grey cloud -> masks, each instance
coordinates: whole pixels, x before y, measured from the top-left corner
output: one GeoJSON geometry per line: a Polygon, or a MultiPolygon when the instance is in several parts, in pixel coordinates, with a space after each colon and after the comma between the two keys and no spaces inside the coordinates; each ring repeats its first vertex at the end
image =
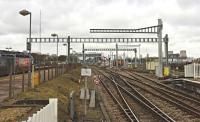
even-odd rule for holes
{"type": "Polygon", "coordinates": [[[190,9],[188,8],[198,7],[200,3],[200,1],[198,0],[177,0],[177,2],[182,9],[190,9]]]}
{"type": "Polygon", "coordinates": [[[190,27],[191,26],[200,27],[200,16],[198,16],[195,14],[187,14],[181,13],[183,14],[171,15],[172,16],[168,15],[167,21],[173,25],[176,26],[186,26],[190,27]]]}
{"type": "MultiPolygon", "coordinates": [[[[29,17],[24,17],[19,15],[18,11],[25,8],[31,11],[33,16],[32,25],[32,30],[33,36],[38,36],[39,28],[39,11],[42,10],[42,36],[50,36],[51,33],[57,33],[61,36],[65,36],[69,35],[75,37],[107,37],[149,37],[149,35],[125,34],[90,34],[89,31],[90,28],[137,28],[149,26],[157,24],[157,18],[163,18],[164,26],[164,32],[171,34],[169,37],[173,37],[170,41],[170,49],[174,49],[183,42],[186,43],[190,43],[187,45],[183,45],[183,48],[192,44],[199,43],[197,38],[200,32],[199,28],[200,26],[200,17],[197,15],[200,10],[200,4],[196,1],[176,0],[178,1],[168,0],[164,5],[161,1],[153,0],[86,0],[57,0],[59,1],[51,0],[47,1],[39,0],[29,0],[31,1],[23,0],[14,1],[8,0],[0,0],[0,9],[1,13],[0,20],[0,40],[2,44],[10,45],[3,40],[16,41],[18,49],[24,48],[25,46],[24,40],[28,34],[29,24],[29,17]],[[169,7],[165,7],[166,3],[169,7]],[[24,45],[20,48],[20,44],[24,45]],[[168,32],[166,30],[170,28],[168,32]]],[[[150,52],[157,54],[156,48],[150,52]]],[[[33,49],[37,51],[37,45],[33,49]]],[[[144,48],[148,48],[148,46],[144,46],[144,48]]],[[[152,49],[149,48],[148,51],[152,49]]],[[[63,50],[59,50],[64,52],[63,50]]]]}
{"type": "Polygon", "coordinates": [[[151,4],[155,1],[153,0],[126,0],[127,2],[127,3],[131,4],[135,4],[139,5],[144,6],[151,4]]]}
{"type": "Polygon", "coordinates": [[[192,38],[187,40],[187,42],[192,43],[198,43],[199,45],[200,41],[200,37],[195,37],[197,38],[192,38]]]}

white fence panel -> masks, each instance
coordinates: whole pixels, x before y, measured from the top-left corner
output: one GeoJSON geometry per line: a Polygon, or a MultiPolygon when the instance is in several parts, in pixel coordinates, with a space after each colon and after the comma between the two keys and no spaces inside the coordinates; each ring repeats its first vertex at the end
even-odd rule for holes
{"type": "Polygon", "coordinates": [[[192,63],[194,64],[189,64],[184,66],[184,69],[185,77],[199,78],[200,78],[200,64],[192,63]]]}
{"type": "Polygon", "coordinates": [[[49,104],[44,107],[32,115],[32,117],[28,117],[28,120],[26,121],[22,121],[25,122],[57,122],[57,102],[58,102],[57,98],[50,98],[49,100],[49,104]]]}

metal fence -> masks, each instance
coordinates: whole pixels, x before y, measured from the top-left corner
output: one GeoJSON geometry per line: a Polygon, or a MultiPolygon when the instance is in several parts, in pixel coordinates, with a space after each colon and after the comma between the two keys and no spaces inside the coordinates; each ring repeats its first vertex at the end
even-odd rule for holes
{"type": "Polygon", "coordinates": [[[187,77],[198,78],[200,78],[200,64],[192,63],[193,64],[188,64],[184,66],[184,73],[185,75],[183,76],[187,77]]]}
{"type": "Polygon", "coordinates": [[[28,120],[24,121],[21,122],[57,122],[57,103],[58,105],[57,101],[58,102],[57,98],[50,98],[49,100],[49,104],[48,104],[44,107],[35,113],[30,117],[28,117],[28,120]]]}
{"type": "Polygon", "coordinates": [[[28,74],[28,70],[24,68],[20,68],[16,67],[14,71],[14,65],[10,65],[10,66],[8,69],[7,75],[0,77],[0,102],[1,102],[8,97],[11,98],[18,94],[18,93],[23,92],[32,87],[33,88],[38,85],[58,77],[69,71],[70,71],[80,65],[81,64],[58,64],[60,65],[38,66],[34,68],[34,74],[32,71],[32,76],[30,85],[29,86],[28,74]],[[36,80],[37,82],[33,81],[36,80]],[[34,82],[34,86],[33,84],[34,82]],[[16,72],[17,71],[19,72],[16,72]]]}
{"type": "Polygon", "coordinates": [[[47,66],[41,66],[35,69],[34,70],[32,73],[32,86],[31,84],[32,88],[33,88],[38,85],[49,80],[51,80],[61,75],[62,75],[67,72],[67,70],[71,69],[70,66],[72,65],[68,65],[62,64],[61,65],[47,66]]]}

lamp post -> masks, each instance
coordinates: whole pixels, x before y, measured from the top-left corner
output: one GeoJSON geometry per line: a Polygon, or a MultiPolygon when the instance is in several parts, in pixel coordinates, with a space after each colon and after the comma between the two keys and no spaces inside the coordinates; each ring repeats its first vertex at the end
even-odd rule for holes
{"type": "Polygon", "coordinates": [[[53,37],[56,37],[57,39],[57,64],[58,62],[58,34],[54,33],[50,35],[53,37]]]}
{"type": "MultiPolygon", "coordinates": [[[[29,10],[24,9],[20,11],[19,14],[23,16],[25,16],[30,15],[30,19],[29,28],[29,41],[30,41],[31,37],[31,19],[32,17],[31,12],[27,11],[29,10]]],[[[31,47],[30,42],[28,42],[27,43],[27,51],[28,49],[30,53],[31,51],[31,47]]]]}
{"type": "Polygon", "coordinates": [[[58,34],[54,33],[51,34],[52,37],[56,37],[57,39],[57,59],[56,64],[57,62],[56,69],[56,76],[58,76],[58,34]]]}
{"type": "Polygon", "coordinates": [[[31,14],[31,12],[25,9],[22,10],[18,13],[23,16],[25,16],[30,15],[29,31],[29,43],[27,40],[27,49],[29,52],[29,64],[28,79],[28,86],[30,89],[31,85],[31,68],[32,62],[31,57],[30,53],[31,55],[31,41],[30,43],[31,39],[31,17],[32,19],[31,14]]]}
{"type": "Polygon", "coordinates": [[[66,46],[66,65],[67,63],[67,44],[63,44],[63,46],[66,46]]]}
{"type": "Polygon", "coordinates": [[[7,47],[6,48],[8,51],[13,48],[10,47],[7,47]]]}

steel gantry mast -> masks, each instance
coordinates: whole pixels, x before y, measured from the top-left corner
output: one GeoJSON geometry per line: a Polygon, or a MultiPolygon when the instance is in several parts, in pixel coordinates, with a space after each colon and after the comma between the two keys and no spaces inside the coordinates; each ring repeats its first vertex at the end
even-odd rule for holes
{"type": "MultiPolygon", "coordinates": [[[[127,49],[123,48],[118,48],[118,46],[116,43],[116,48],[97,48],[99,49],[95,48],[91,48],[85,49],[83,45],[83,49],[84,51],[82,52],[91,51],[96,51],[94,52],[99,51],[116,51],[116,57],[117,59],[118,51],[134,51],[135,55],[135,68],[137,64],[136,61],[137,63],[136,58],[137,54],[135,53],[137,53],[137,49],[135,48],[131,48],[127,49]]],[[[83,54],[84,56],[84,53],[83,54]]],[[[116,64],[117,66],[117,63],[116,64]]]]}
{"type": "MultiPolygon", "coordinates": [[[[158,50],[159,64],[159,68],[157,76],[162,77],[163,64],[162,55],[162,42],[165,42],[165,47],[168,47],[168,36],[165,36],[165,38],[162,38],[162,31],[163,27],[162,20],[160,19],[158,19],[158,25],[154,26],[147,27],[143,28],[135,29],[90,29],[90,32],[93,33],[142,33],[157,34],[157,37],[159,38],[76,38],[68,36],[67,38],[27,38],[27,43],[67,43],[68,45],[68,61],[70,64],[69,60],[70,54],[70,44],[73,43],[158,43],[158,50]]],[[[167,52],[169,51],[165,52],[166,56],[166,60],[167,58],[167,52]]],[[[116,47],[117,48],[118,48],[117,44],[116,47]]],[[[164,48],[167,49],[169,48],[164,48]]],[[[116,52],[117,54],[117,51],[116,52]]]]}
{"type": "Polygon", "coordinates": [[[80,38],[74,37],[67,36],[69,37],[65,38],[60,38],[62,37],[56,38],[51,38],[47,37],[39,38],[27,38],[27,42],[32,43],[45,43],[43,44],[48,43],[67,43],[68,49],[68,63],[70,63],[70,59],[69,61],[70,55],[70,44],[73,43],[84,43],[82,44],[87,43],[157,43],[158,41],[158,39],[156,38],[87,38],[83,37],[85,38],[79,37],[80,38]]]}
{"type": "MultiPolygon", "coordinates": [[[[32,39],[27,38],[27,42],[34,43],[57,43],[57,39],[58,41],[58,43],[67,43],[68,49],[68,61],[70,64],[69,56],[70,58],[70,44],[73,43],[158,43],[158,38],[76,38],[68,36],[67,38],[59,38],[61,37],[57,38],[30,38],[32,39]]],[[[162,38],[162,42],[165,42],[165,46],[168,47],[168,36],[165,36],[165,38],[162,38]]],[[[165,51],[165,54],[167,54],[168,51],[165,51]]],[[[166,60],[168,56],[166,55],[166,60]]]]}
{"type": "MultiPolygon", "coordinates": [[[[139,45],[117,45],[120,47],[126,47],[128,49],[134,47],[138,47],[138,53],[139,61],[139,65],[141,63],[140,56],[140,48],[141,44],[137,44],[139,45]]],[[[137,59],[134,60],[137,62],[137,59]]],[[[135,58],[137,58],[136,55],[135,58]]],[[[125,59],[124,60],[125,62],[125,59]]],[[[125,63],[124,62],[124,64],[125,64],[125,63]]]]}
{"type": "Polygon", "coordinates": [[[147,33],[151,34],[152,33],[157,34],[158,40],[157,38],[158,44],[158,53],[159,63],[158,72],[155,74],[159,77],[163,77],[163,67],[162,52],[162,34],[163,24],[161,19],[158,19],[158,25],[154,26],[147,27],[136,29],[90,29],[90,33],[147,33]]]}
{"type": "Polygon", "coordinates": [[[97,49],[93,48],[95,49],[87,48],[89,49],[84,49],[84,51],[117,51],[115,50],[122,51],[134,51],[135,53],[136,49],[137,48],[127,49],[123,49],[117,48],[119,49],[113,48],[99,48],[97,49]]]}

